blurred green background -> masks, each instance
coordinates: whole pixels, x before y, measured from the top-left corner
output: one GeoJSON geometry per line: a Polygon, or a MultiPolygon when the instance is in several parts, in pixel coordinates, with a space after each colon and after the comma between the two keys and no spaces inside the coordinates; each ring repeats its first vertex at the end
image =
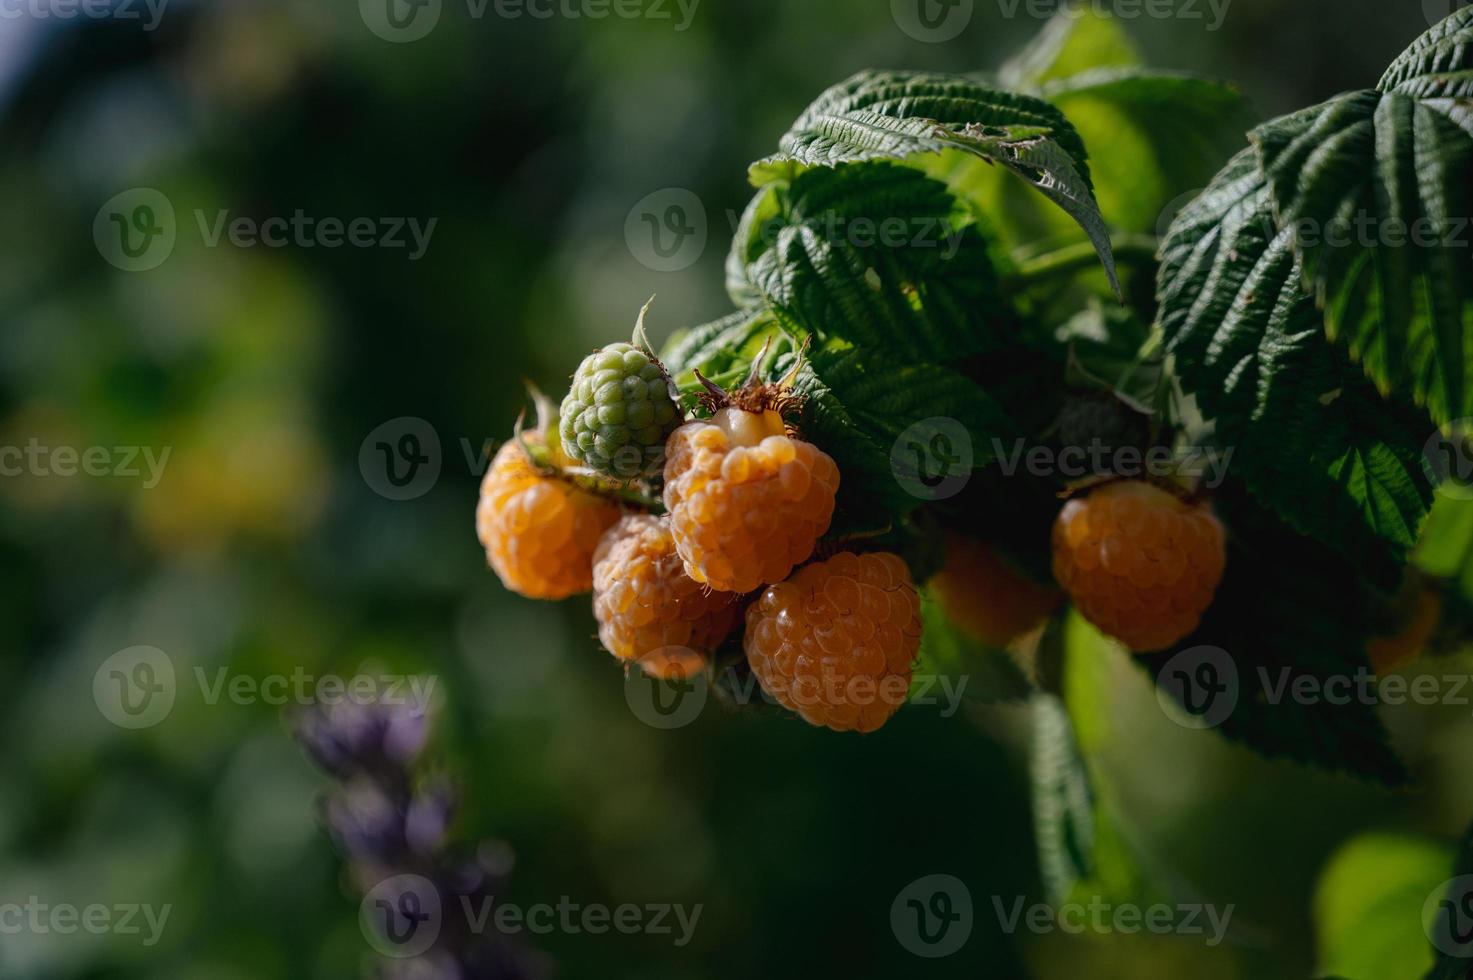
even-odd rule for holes
{"type": "MultiPolygon", "coordinates": [[[[471,521],[485,450],[509,435],[527,377],[554,393],[590,347],[627,337],[640,304],[654,292],[653,338],[728,312],[720,270],[734,219],[749,197],[744,173],[820,90],[863,66],[971,70],[996,66],[1040,29],[1034,5],[978,0],[968,28],[942,44],[900,30],[888,0],[701,0],[684,31],[676,4],[669,19],[471,17],[463,0],[447,0],[435,30],[411,44],[378,37],[352,1],[172,0],[153,30],[116,16],[63,18],[45,4],[0,21],[0,444],[170,449],[163,479],[20,474],[0,479],[0,595],[6,746],[0,766],[0,902],[172,904],[162,942],[145,948],[136,936],[0,935],[0,975],[6,978],[329,979],[357,976],[374,962],[314,805],[325,784],[293,743],[277,707],[206,702],[191,680],[196,667],[251,677],[391,671],[436,675],[444,696],[434,753],[467,794],[459,834],[506,838],[518,853],[511,901],[703,904],[693,943],[678,949],[669,937],[571,934],[536,937],[568,977],[1304,977],[1324,960],[1339,887],[1318,885],[1327,862],[1357,836],[1374,830],[1432,842],[1454,838],[1473,811],[1468,708],[1405,710],[1390,718],[1422,788],[1398,794],[1260,759],[1165,719],[1144,676],[1117,658],[1101,672],[1114,727],[1103,757],[1111,801],[1151,870],[1179,899],[1236,905],[1231,941],[1004,934],[992,899],[1042,898],[1030,822],[1026,707],[972,703],[952,717],[916,706],[871,738],[841,737],[774,714],[710,709],[685,729],[657,732],[630,712],[617,666],[598,649],[587,599],[539,605],[508,595],[484,566],[471,521]],[[293,216],[437,219],[427,249],[208,246],[194,218],[293,216]],[[111,725],[93,703],[93,674],[112,653],[138,644],[164,649],[181,675],[178,702],[162,724],[136,732],[111,725]],[[911,881],[938,872],[962,879],[976,908],[971,941],[946,960],[913,957],[891,931],[890,904],[911,881]],[[146,273],[117,269],[94,244],[94,218],[114,195],[140,186],[160,190],[176,212],[174,251],[146,273]],[[359,471],[369,432],[401,416],[427,420],[441,441],[439,480],[413,500],[388,500],[359,471]],[[677,271],[658,271],[625,231],[636,203],[668,188],[689,189],[704,206],[708,244],[677,271]]],[[[1423,3],[1232,0],[1218,31],[1205,1],[1199,18],[1128,21],[1151,64],[1236,79],[1266,117],[1375,81],[1384,65],[1429,24],[1423,3]]],[[[1423,888],[1392,916],[1415,938],[1423,888]]]]}

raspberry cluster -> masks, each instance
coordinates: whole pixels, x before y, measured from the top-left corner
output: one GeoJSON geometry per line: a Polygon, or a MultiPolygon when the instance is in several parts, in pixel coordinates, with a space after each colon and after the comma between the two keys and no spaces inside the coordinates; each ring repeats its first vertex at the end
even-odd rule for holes
{"type": "Polygon", "coordinates": [[[739,648],[768,694],[810,722],[839,730],[874,731],[905,701],[921,632],[919,601],[904,560],[892,554],[840,554],[813,560],[833,520],[841,474],[833,458],[801,436],[789,419],[803,406],[786,382],[760,383],[757,369],[739,389],[728,392],[698,376],[703,417],[687,419],[680,410],[668,373],[644,341],[641,325],[632,343],[611,345],[589,355],[580,366],[555,418],[549,401],[540,400],[538,427],[501,447],[484,479],[477,511],[477,531],[490,565],[507,588],[532,598],[559,599],[591,590],[600,643],[619,661],[657,679],[674,679],[713,669],[723,648],[739,648]]]}
{"type": "MultiPolygon", "coordinates": [[[[1226,563],[1225,532],[1209,507],[1184,490],[1104,474],[1062,507],[1052,531],[1052,583],[1022,573],[1000,545],[921,520],[845,536],[833,535],[841,467],[796,427],[804,406],[792,388],[797,369],[776,385],[760,381],[760,354],[746,383],[730,392],[695,373],[696,412],[685,415],[669,374],[637,329],[633,343],[607,346],[583,360],[557,415],[548,401],[539,401],[538,426],[500,449],[483,481],[476,525],[490,565],[508,588],[533,598],[558,599],[591,591],[600,644],[621,663],[663,681],[713,671],[736,656],[775,701],[817,727],[869,733],[884,725],[907,698],[923,629],[919,595],[907,561],[876,540],[891,536],[910,554],[938,553],[944,537],[946,561],[928,585],[939,607],[959,629],[986,646],[1024,648],[1015,642],[1042,627],[1067,599],[1092,624],[1137,652],[1162,651],[1192,634],[1214,597],[1226,563]]],[[[1093,399],[1072,406],[1059,421],[1065,439],[1138,442],[1141,419],[1121,418],[1118,405],[1093,399]]],[[[1380,665],[1402,660],[1400,643],[1389,638],[1369,650],[1380,665]]],[[[997,528],[1010,549],[1019,546],[1018,528],[997,528]]],[[[1421,647],[1427,627],[1418,621],[1407,642],[1421,647]]]]}

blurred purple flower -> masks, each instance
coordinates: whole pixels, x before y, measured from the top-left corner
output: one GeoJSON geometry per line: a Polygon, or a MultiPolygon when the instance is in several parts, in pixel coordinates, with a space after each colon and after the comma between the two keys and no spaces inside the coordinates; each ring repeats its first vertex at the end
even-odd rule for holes
{"type": "Polygon", "coordinates": [[[429,728],[427,705],[407,700],[394,703],[365,704],[349,701],[308,709],[297,718],[296,735],[317,765],[332,776],[342,778],[357,772],[375,772],[403,767],[416,759],[427,741],[429,728]]]}
{"type": "MultiPolygon", "coordinates": [[[[295,736],[314,763],[339,783],[322,804],[323,819],[356,885],[367,894],[387,880],[419,878],[452,908],[503,892],[513,863],[511,849],[501,841],[481,841],[472,857],[451,850],[448,835],[459,801],[451,781],[442,775],[423,779],[416,768],[430,732],[428,714],[423,703],[341,703],[304,710],[294,721],[295,736]]],[[[382,964],[377,974],[385,980],[541,980],[554,974],[549,959],[508,936],[475,932],[454,918],[447,919],[433,946],[420,956],[382,964]]]]}
{"type": "Polygon", "coordinates": [[[437,852],[443,847],[448,829],[458,801],[449,782],[441,778],[433,781],[416,792],[410,803],[404,821],[404,838],[410,850],[421,855],[429,855],[437,852]]]}

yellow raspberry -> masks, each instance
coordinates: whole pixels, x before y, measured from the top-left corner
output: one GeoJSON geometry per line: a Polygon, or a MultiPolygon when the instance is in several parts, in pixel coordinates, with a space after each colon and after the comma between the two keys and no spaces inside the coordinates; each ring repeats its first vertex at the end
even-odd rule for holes
{"type": "Polygon", "coordinates": [[[508,589],[534,599],[560,599],[590,590],[592,582],[592,558],[603,532],[617,520],[621,510],[614,502],[575,486],[572,482],[539,472],[516,441],[501,446],[483,480],[476,516],[478,538],[486,551],[488,562],[508,589]]]}
{"type": "Polygon", "coordinates": [[[789,436],[777,411],[757,413],[731,407],[718,410],[710,421],[689,422],[673,432],[667,447],[664,499],[677,549],[691,578],[719,591],[743,593],[785,579],[793,568],[810,557],[818,540],[829,529],[839,482],[838,468],[829,456],[811,444],[789,436]]]}
{"type": "Polygon", "coordinates": [[[1161,489],[1140,481],[1122,481],[1103,486],[1086,497],[1067,502],[1053,528],[1053,569],[1056,578],[1086,619],[1136,652],[1162,651],[1191,633],[1211,603],[1223,574],[1226,556],[1223,527],[1206,505],[1192,505],[1161,489]]]}
{"type": "Polygon", "coordinates": [[[1442,597],[1433,587],[1423,587],[1417,593],[1411,614],[1398,633],[1371,638],[1367,644],[1367,655],[1376,674],[1381,675],[1394,671],[1415,661],[1427,646],[1440,620],[1442,611],[1442,597]]]}
{"type": "Polygon", "coordinates": [[[1041,624],[1062,603],[1062,594],[1056,589],[1036,582],[1014,568],[984,541],[954,534],[947,537],[945,567],[930,582],[930,589],[947,617],[969,635],[992,647],[1003,647],[1041,624]]]}
{"type": "Polygon", "coordinates": [[[922,632],[919,600],[905,562],[896,555],[841,553],[826,561],[806,565],[785,582],[770,587],[747,609],[744,645],[751,669],[765,692],[812,724],[842,731],[870,732],[882,727],[906,699],[922,632]]]}
{"type": "Polygon", "coordinates": [[[610,653],[627,662],[637,662],[645,673],[661,679],[682,679],[704,669],[709,657],[735,627],[739,612],[738,597],[728,593],[714,593],[686,575],[669,530],[668,519],[642,515],[627,515],[605,533],[593,558],[594,611],[601,642],[610,653]]]}

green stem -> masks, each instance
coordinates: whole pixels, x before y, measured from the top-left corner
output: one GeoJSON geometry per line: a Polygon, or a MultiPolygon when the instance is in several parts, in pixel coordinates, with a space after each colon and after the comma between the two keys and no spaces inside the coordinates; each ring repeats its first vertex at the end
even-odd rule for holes
{"type": "Polygon", "coordinates": [[[626,503],[633,504],[658,516],[665,513],[665,508],[662,500],[631,488],[618,488],[620,489],[600,491],[626,503]]]}
{"type": "MultiPolygon", "coordinates": [[[[1008,292],[1019,292],[1045,281],[1068,276],[1096,265],[1100,260],[1092,243],[1084,241],[1019,262],[1017,271],[1007,280],[1008,292]]],[[[1153,236],[1140,234],[1123,234],[1112,238],[1111,246],[1116,262],[1124,264],[1155,264],[1159,240],[1153,236]]]]}

